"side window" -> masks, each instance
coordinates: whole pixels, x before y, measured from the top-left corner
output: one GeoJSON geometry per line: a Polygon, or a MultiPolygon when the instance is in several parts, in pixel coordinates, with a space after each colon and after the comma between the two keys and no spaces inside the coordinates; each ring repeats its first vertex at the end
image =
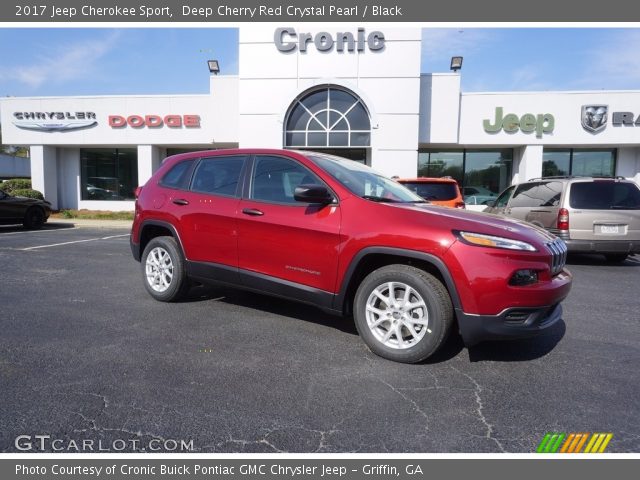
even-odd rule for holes
{"type": "Polygon", "coordinates": [[[559,205],[562,193],[563,185],[561,182],[546,182],[542,184],[541,183],[539,195],[540,199],[539,206],[546,207],[554,207],[559,205]]]}
{"type": "Polygon", "coordinates": [[[194,174],[191,186],[191,190],[195,192],[228,196],[236,196],[237,192],[240,175],[246,156],[233,156],[231,157],[215,157],[202,159],[198,165],[194,174]]]}
{"type": "Polygon", "coordinates": [[[302,184],[321,184],[323,183],[316,175],[294,160],[281,157],[269,156],[256,156],[252,178],[250,194],[251,199],[260,201],[293,204],[297,204],[294,198],[294,192],[296,187],[302,184]]]}
{"type": "Polygon", "coordinates": [[[515,189],[515,186],[511,186],[513,187],[510,187],[501,194],[496,201],[494,205],[494,208],[501,208],[506,207],[507,203],[508,203],[511,196],[515,189]]]}
{"type": "Polygon", "coordinates": [[[190,169],[196,159],[191,159],[176,164],[165,174],[159,183],[163,186],[171,188],[187,188],[188,184],[190,169]]]}
{"type": "Polygon", "coordinates": [[[562,190],[562,182],[538,182],[522,184],[517,188],[511,203],[511,207],[534,207],[555,206],[559,204],[562,190]]]}

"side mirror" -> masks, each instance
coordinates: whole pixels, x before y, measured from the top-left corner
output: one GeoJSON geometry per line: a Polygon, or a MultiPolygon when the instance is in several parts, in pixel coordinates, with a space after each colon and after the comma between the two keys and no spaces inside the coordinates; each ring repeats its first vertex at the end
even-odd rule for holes
{"type": "Polygon", "coordinates": [[[485,205],[487,205],[487,207],[492,208],[494,207],[496,202],[494,201],[487,201],[486,200],[485,205]]]}
{"type": "Polygon", "coordinates": [[[316,184],[303,184],[296,187],[294,193],[294,199],[299,202],[325,205],[333,202],[334,198],[332,194],[324,185],[316,184]]]}

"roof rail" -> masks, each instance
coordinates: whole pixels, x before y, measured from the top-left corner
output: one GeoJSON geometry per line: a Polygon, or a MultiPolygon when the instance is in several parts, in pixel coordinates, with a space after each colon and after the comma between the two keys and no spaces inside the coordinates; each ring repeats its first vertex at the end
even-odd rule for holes
{"type": "Polygon", "coordinates": [[[553,176],[537,177],[529,179],[528,181],[540,180],[553,179],[564,179],[577,178],[584,177],[584,176],[564,175],[561,175],[557,176],[553,176]]]}
{"type": "Polygon", "coordinates": [[[619,179],[626,179],[626,177],[622,176],[598,175],[558,175],[560,176],[555,176],[537,177],[529,179],[528,181],[542,180],[553,179],[563,179],[584,178],[596,178],[619,179]]]}

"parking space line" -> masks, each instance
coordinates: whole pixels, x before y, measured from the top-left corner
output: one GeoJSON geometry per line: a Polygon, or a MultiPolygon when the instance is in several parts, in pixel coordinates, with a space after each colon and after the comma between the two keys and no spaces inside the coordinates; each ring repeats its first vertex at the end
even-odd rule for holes
{"type": "Polygon", "coordinates": [[[73,231],[76,227],[68,227],[66,228],[53,228],[49,229],[45,228],[40,230],[26,230],[11,232],[2,232],[0,229],[0,238],[11,235],[24,234],[30,235],[31,234],[42,233],[46,233],[62,231],[73,231]]]}
{"type": "Polygon", "coordinates": [[[129,236],[128,232],[127,234],[115,235],[110,236],[79,240],[59,243],[53,244],[36,246],[24,248],[19,250],[27,251],[45,248],[74,244],[78,243],[82,243],[101,240],[107,240],[115,238],[124,237],[129,236]]]}

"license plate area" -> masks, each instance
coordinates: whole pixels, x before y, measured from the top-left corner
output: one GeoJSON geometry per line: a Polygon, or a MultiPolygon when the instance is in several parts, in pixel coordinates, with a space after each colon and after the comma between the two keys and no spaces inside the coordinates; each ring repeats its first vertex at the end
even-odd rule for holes
{"type": "Polygon", "coordinates": [[[615,224],[596,224],[594,227],[594,231],[596,234],[609,235],[625,235],[626,233],[627,225],[615,224]]]}

